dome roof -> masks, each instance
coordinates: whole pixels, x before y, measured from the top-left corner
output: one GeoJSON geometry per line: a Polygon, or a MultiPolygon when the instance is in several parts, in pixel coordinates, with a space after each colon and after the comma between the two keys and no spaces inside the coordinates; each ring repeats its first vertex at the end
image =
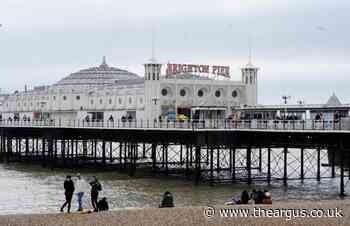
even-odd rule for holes
{"type": "Polygon", "coordinates": [[[108,85],[117,83],[117,81],[121,80],[125,80],[140,79],[141,77],[134,73],[128,71],[113,67],[108,66],[106,62],[105,57],[103,57],[103,61],[101,65],[97,67],[93,67],[81,70],[77,72],[71,74],[61,80],[55,84],[56,86],[67,85],[108,85]]]}

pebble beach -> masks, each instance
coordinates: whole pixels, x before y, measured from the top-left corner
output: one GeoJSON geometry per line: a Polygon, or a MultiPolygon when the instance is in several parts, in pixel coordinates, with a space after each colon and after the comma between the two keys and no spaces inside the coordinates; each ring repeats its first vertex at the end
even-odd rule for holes
{"type": "Polygon", "coordinates": [[[303,201],[282,203],[275,203],[272,205],[246,205],[224,206],[215,206],[215,213],[209,218],[205,213],[206,207],[194,207],[156,208],[145,208],[123,209],[103,212],[84,214],[78,213],[29,214],[4,215],[0,216],[0,225],[13,226],[84,226],[105,226],[128,225],[179,225],[183,226],[188,225],[264,225],[268,226],[281,225],[315,225],[319,226],[324,225],[350,225],[350,200],[336,200],[334,201],[303,201]],[[305,209],[309,210],[316,209],[320,209],[324,210],[337,208],[341,211],[342,217],[298,217],[294,218],[278,217],[226,217],[220,216],[219,210],[224,208],[245,209],[249,208],[252,212],[257,207],[264,209],[305,209]]]}

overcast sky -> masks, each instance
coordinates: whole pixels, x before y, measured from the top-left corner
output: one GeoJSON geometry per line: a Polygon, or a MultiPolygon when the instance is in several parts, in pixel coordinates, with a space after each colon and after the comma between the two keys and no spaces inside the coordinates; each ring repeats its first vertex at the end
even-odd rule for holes
{"type": "Polygon", "coordinates": [[[259,67],[259,103],[268,104],[278,104],[282,102],[281,95],[288,95],[292,97],[291,104],[302,98],[307,103],[324,103],[334,91],[342,102],[350,104],[350,0],[344,0],[214,0],[179,0],[175,1],[159,0],[138,1],[134,0],[121,1],[111,0],[62,0],[58,1],[36,0],[1,0],[0,9],[0,21],[3,25],[0,29],[0,70],[2,91],[22,90],[26,83],[30,86],[48,84],[52,84],[68,74],[84,68],[101,64],[102,56],[106,55],[108,64],[135,72],[143,76],[143,65],[151,56],[151,48],[152,26],[155,30],[156,58],[161,62],[230,65],[233,80],[240,80],[240,67],[248,62],[248,37],[252,38],[253,54],[253,64],[259,67]]]}

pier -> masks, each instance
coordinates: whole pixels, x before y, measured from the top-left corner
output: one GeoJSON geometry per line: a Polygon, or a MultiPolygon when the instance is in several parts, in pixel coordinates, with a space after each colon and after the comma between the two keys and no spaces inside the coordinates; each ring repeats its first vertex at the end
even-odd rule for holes
{"type": "Polygon", "coordinates": [[[35,162],[47,167],[57,167],[76,168],[89,166],[102,168],[106,167],[125,172],[132,176],[139,173],[161,174],[167,176],[174,176],[193,180],[195,184],[202,183],[229,183],[242,182],[250,184],[256,181],[264,181],[268,184],[275,180],[282,180],[284,185],[288,185],[288,180],[299,180],[331,178],[340,177],[340,195],[345,195],[345,172],[349,170],[347,159],[350,157],[350,131],[346,127],[346,123],[339,121],[283,121],[269,120],[259,121],[255,120],[247,121],[217,120],[172,122],[168,121],[138,121],[110,122],[106,121],[96,122],[50,120],[52,121],[1,121],[0,126],[0,160],[8,163],[15,162],[35,162]]]}

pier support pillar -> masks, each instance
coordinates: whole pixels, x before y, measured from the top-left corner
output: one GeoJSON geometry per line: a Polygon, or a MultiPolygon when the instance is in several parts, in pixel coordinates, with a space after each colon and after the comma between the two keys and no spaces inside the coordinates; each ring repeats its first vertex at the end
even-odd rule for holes
{"type": "Polygon", "coordinates": [[[106,165],[106,143],[103,139],[102,144],[102,164],[105,165],[106,165]]]}
{"type": "Polygon", "coordinates": [[[320,150],[321,152],[320,148],[317,148],[316,152],[317,150],[317,181],[320,181],[321,177],[321,174],[320,170],[321,166],[320,160],[321,162],[320,155],[320,150]]]}
{"type": "Polygon", "coordinates": [[[284,147],[283,153],[284,155],[283,161],[284,159],[284,164],[283,179],[283,184],[286,185],[287,185],[287,165],[288,167],[287,163],[288,149],[287,147],[284,147]]]}
{"type": "Polygon", "coordinates": [[[210,184],[212,187],[214,179],[213,171],[214,169],[212,168],[214,168],[213,164],[214,158],[214,150],[213,146],[210,146],[210,184]]]}
{"type": "Polygon", "coordinates": [[[232,175],[232,181],[235,181],[236,179],[236,148],[233,148],[232,151],[232,172],[231,177],[232,175]]]}
{"type": "Polygon", "coordinates": [[[198,185],[201,178],[201,146],[197,145],[195,147],[195,184],[198,185]]]}
{"type": "Polygon", "coordinates": [[[251,184],[252,180],[251,175],[251,147],[248,147],[246,151],[247,151],[246,156],[246,166],[248,178],[246,179],[248,179],[247,182],[249,184],[251,184]]]}
{"type": "Polygon", "coordinates": [[[151,146],[151,150],[152,166],[152,171],[155,172],[156,172],[156,144],[152,144],[151,146]]]}
{"type": "Polygon", "coordinates": [[[271,148],[268,148],[267,151],[267,183],[270,184],[271,182],[271,148]]]}
{"type": "Polygon", "coordinates": [[[300,168],[300,178],[302,181],[303,183],[304,177],[304,148],[301,148],[300,153],[300,162],[301,160],[300,165],[301,163],[300,168]]]}
{"type": "Polygon", "coordinates": [[[259,156],[258,169],[259,173],[263,172],[262,171],[262,148],[259,148],[259,154],[258,158],[259,156]]]}
{"type": "Polygon", "coordinates": [[[340,162],[340,196],[345,196],[344,183],[344,166],[345,150],[343,148],[342,141],[341,139],[340,146],[341,157],[340,162]]]}

